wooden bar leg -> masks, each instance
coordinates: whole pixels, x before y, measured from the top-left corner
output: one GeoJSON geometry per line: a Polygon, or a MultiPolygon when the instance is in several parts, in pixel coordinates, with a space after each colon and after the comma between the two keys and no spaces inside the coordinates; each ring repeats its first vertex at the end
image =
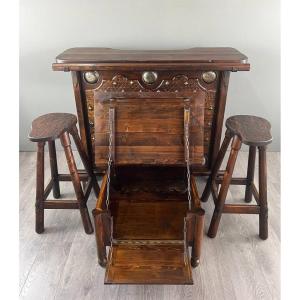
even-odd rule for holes
{"type": "Polygon", "coordinates": [[[259,217],[259,235],[261,239],[266,240],[268,237],[268,214],[267,193],[267,172],[266,151],[266,147],[259,147],[259,201],[260,210],[259,217]]]}
{"type": "Polygon", "coordinates": [[[64,132],[60,137],[62,145],[64,149],[66,158],[72,181],[76,196],[84,228],[85,232],[89,234],[93,233],[93,229],[86,204],[84,199],[84,195],[81,187],[80,180],[80,179],[76,165],[72,150],[69,136],[67,132],[64,132]]]}
{"type": "Polygon", "coordinates": [[[53,182],[53,197],[57,199],[58,198],[60,197],[60,188],[59,184],[58,175],[57,159],[56,152],[55,141],[49,141],[48,143],[49,153],[50,163],[51,175],[53,182]]]}
{"type": "Polygon", "coordinates": [[[221,217],[225,202],[230,184],[231,181],[234,168],[238,154],[239,150],[241,146],[241,142],[238,136],[234,136],[233,142],[232,142],[230,155],[227,164],[220,190],[212,218],[208,232],[208,236],[212,238],[216,236],[221,217]]]}
{"type": "Polygon", "coordinates": [[[201,249],[203,237],[204,219],[204,211],[203,209],[199,209],[195,212],[194,221],[194,239],[192,249],[191,260],[191,264],[193,268],[197,267],[200,263],[201,249]]]}
{"type": "Polygon", "coordinates": [[[98,261],[99,265],[105,268],[107,264],[107,258],[106,247],[109,243],[108,242],[110,234],[110,222],[107,222],[110,220],[109,213],[106,212],[108,211],[103,211],[99,212],[99,210],[95,209],[94,208],[93,212],[95,228],[95,233],[97,249],[98,261]]]}
{"type": "Polygon", "coordinates": [[[226,130],[224,139],[217,157],[212,169],[212,171],[207,181],[205,188],[201,197],[201,201],[203,202],[207,202],[208,199],[211,191],[211,186],[214,179],[215,179],[220,168],[225,155],[229,145],[232,136],[229,130],[226,130]]]}
{"type": "Polygon", "coordinates": [[[44,176],[44,152],[45,142],[38,142],[37,147],[38,147],[37,152],[37,159],[36,180],[36,197],[35,212],[36,216],[35,225],[35,229],[36,233],[42,233],[44,230],[44,176]]]}
{"type": "Polygon", "coordinates": [[[256,148],[255,146],[250,146],[249,149],[248,163],[247,174],[247,183],[245,193],[245,202],[250,203],[252,200],[252,185],[254,178],[255,166],[256,148]]]}
{"type": "Polygon", "coordinates": [[[74,126],[71,130],[70,132],[73,138],[80,156],[84,166],[88,174],[92,179],[93,185],[93,189],[96,197],[98,198],[99,193],[100,189],[98,184],[97,179],[93,171],[92,165],[84,149],[83,145],[79,136],[78,131],[76,126],[74,126]]]}

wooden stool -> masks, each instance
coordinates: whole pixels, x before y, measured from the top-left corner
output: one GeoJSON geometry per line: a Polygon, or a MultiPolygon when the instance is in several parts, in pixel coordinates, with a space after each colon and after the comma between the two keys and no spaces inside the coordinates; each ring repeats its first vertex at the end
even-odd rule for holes
{"type": "Polygon", "coordinates": [[[216,236],[222,213],[253,214],[259,214],[259,235],[261,239],[267,239],[268,235],[268,216],[267,193],[267,177],[266,154],[266,146],[273,140],[270,132],[271,124],[266,120],[259,117],[244,115],[238,115],[227,118],[226,125],[227,128],[223,142],[202,196],[202,201],[206,203],[211,191],[215,204],[215,208],[208,232],[208,236],[212,238],[216,236]],[[245,202],[251,202],[253,195],[258,205],[229,204],[225,204],[227,194],[230,184],[241,185],[246,185],[245,198],[245,202]],[[249,146],[249,150],[247,178],[232,178],[232,176],[238,153],[242,143],[249,146]],[[254,184],[254,177],[256,149],[258,147],[259,157],[259,193],[254,184]],[[231,149],[225,172],[220,172],[219,170],[223,160],[231,139],[232,139],[231,149]],[[221,184],[220,191],[217,187],[221,184]]]}
{"type": "Polygon", "coordinates": [[[51,113],[39,117],[33,121],[29,138],[32,142],[37,142],[37,160],[36,183],[36,218],[35,229],[38,234],[44,232],[44,209],[79,209],[81,216],[85,232],[89,234],[93,233],[93,229],[86,204],[92,188],[92,186],[97,197],[99,193],[99,188],[96,177],[93,172],[92,167],[85,152],[76,127],[77,119],[75,115],[64,113],[51,113]],[[46,200],[52,189],[54,198],[60,198],[60,192],[59,181],[72,181],[76,196],[76,200],[46,200]],[[70,174],[58,174],[57,162],[55,144],[56,138],[60,138],[66,157],[70,174]],[[51,172],[51,179],[44,190],[44,149],[46,141],[48,143],[51,172]],[[69,132],[72,136],[86,171],[78,171],[76,165],[71,147],[69,132]],[[87,183],[83,191],[81,185],[81,181],[87,183]]]}

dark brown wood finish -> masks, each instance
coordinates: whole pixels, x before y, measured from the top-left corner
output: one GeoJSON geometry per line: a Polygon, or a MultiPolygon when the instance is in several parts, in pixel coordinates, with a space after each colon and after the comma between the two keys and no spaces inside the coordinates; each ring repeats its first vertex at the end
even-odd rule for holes
{"type": "MultiPolygon", "coordinates": [[[[188,211],[188,205],[184,169],[174,167],[135,167],[117,167],[116,172],[117,178],[113,181],[110,192],[110,199],[109,210],[105,207],[107,179],[105,175],[96,206],[93,212],[95,219],[95,228],[99,265],[107,267],[105,283],[130,283],[141,284],[145,283],[176,284],[192,284],[187,246],[192,246],[191,266],[195,267],[200,263],[200,259],[204,222],[204,211],[201,207],[198,194],[196,189],[192,188],[192,210],[188,211]],[[153,260],[152,253],[161,253],[162,260],[153,260]],[[111,247],[110,253],[107,257],[105,245],[111,247]],[[169,257],[170,261],[165,261],[163,257],[169,257]],[[157,272],[155,277],[150,276],[153,272],[157,272]],[[176,267],[176,261],[182,262],[176,267]],[[177,254],[172,253],[176,250],[177,254]]],[[[192,176],[193,186],[196,180],[192,176]]]]}
{"type": "MultiPolygon", "coordinates": [[[[209,174],[218,153],[222,129],[230,71],[249,70],[246,56],[232,48],[194,48],[185,50],[165,51],[139,51],[117,50],[105,48],[72,48],[59,55],[53,66],[53,70],[72,71],[73,84],[81,136],[89,160],[93,162],[93,169],[105,173],[96,206],[93,211],[99,264],[106,268],[105,283],[168,284],[192,284],[191,267],[199,266],[204,222],[204,211],[201,207],[194,174],[198,173],[209,174]],[[186,165],[188,157],[192,172],[190,181],[192,204],[188,202],[186,165]],[[111,129],[111,149],[112,165],[111,176],[106,173],[111,129]],[[108,205],[106,197],[109,181],[110,195],[108,205]],[[105,252],[108,245],[110,249],[109,255],[105,252]],[[192,247],[190,259],[188,246],[192,247]],[[190,137],[187,141],[185,133],[190,137]]],[[[228,171],[223,176],[229,182],[234,163],[230,162],[228,171]]],[[[228,210],[241,208],[228,206],[228,210]]],[[[226,143],[228,147],[231,135],[226,143]]],[[[251,179],[249,174],[249,187],[251,179]]]]}
{"type": "Polygon", "coordinates": [[[53,141],[58,138],[59,138],[61,134],[76,125],[77,121],[76,116],[68,113],[51,113],[44,115],[37,118],[33,121],[31,126],[31,130],[28,137],[31,141],[35,142],[46,141],[53,141]]]}
{"type": "MultiPolygon", "coordinates": [[[[107,134],[95,133],[95,123],[94,91],[102,92],[107,99],[114,97],[129,99],[131,93],[137,93],[132,97],[136,99],[148,92],[153,100],[162,92],[169,93],[168,97],[174,97],[178,96],[186,97],[188,93],[194,93],[196,103],[205,103],[203,123],[201,121],[201,130],[195,134],[191,133],[191,144],[202,146],[196,151],[204,156],[194,158],[200,163],[193,165],[193,171],[208,174],[218,151],[221,134],[229,76],[229,71],[249,70],[246,56],[232,48],[195,48],[184,50],[153,51],[115,50],[107,48],[73,48],[66,51],[57,57],[57,61],[53,66],[53,70],[72,71],[73,85],[75,96],[81,138],[90,160],[92,160],[95,168],[95,136],[97,140],[97,152],[96,157],[106,157],[107,134]],[[153,71],[157,73],[157,80],[151,84],[147,84],[142,80],[143,71],[153,71]],[[96,71],[99,79],[94,83],[87,82],[84,77],[87,71],[96,71]],[[213,71],[217,77],[210,84],[203,80],[203,74],[207,71],[213,71]]],[[[136,132],[133,136],[129,134],[120,136],[116,130],[117,151],[124,152],[118,147],[127,146],[142,146],[149,147],[140,150],[148,152],[156,141],[155,137],[148,132],[150,138],[144,139],[142,133],[136,132]]],[[[169,133],[163,137],[161,132],[160,143],[165,143],[164,148],[168,145],[177,147],[181,145],[182,139],[175,134],[169,133]]],[[[131,119],[131,125],[138,129],[138,123],[134,124],[135,111],[124,109],[116,118],[121,120],[127,117],[131,119]]],[[[168,119],[176,118],[176,110],[165,107],[165,113],[161,110],[161,116],[165,115],[168,119]]],[[[149,119],[154,111],[148,100],[148,108],[145,104],[145,114],[149,119]]],[[[96,164],[99,171],[105,171],[105,164],[100,164],[98,160],[96,164]]],[[[99,115],[105,118],[105,113],[99,115]]],[[[177,149],[173,148],[176,152],[180,155],[177,149]]],[[[156,106],[154,101],[152,106],[156,106]]],[[[191,114],[195,114],[192,109],[191,114]]]]}
{"type": "Polygon", "coordinates": [[[86,233],[93,233],[93,228],[89,216],[86,204],[92,188],[93,187],[97,197],[99,193],[99,187],[91,165],[87,157],[82,144],[79,138],[76,125],[77,120],[75,116],[71,114],[55,113],[44,115],[39,117],[33,121],[29,137],[31,141],[37,142],[38,147],[37,154],[36,195],[36,232],[41,234],[44,230],[44,209],[79,209],[81,213],[82,219],[86,233]],[[54,198],[60,198],[60,192],[59,181],[72,181],[76,196],[76,200],[46,200],[52,189],[54,198]],[[55,138],[60,138],[62,145],[64,148],[70,174],[58,174],[55,144],[55,138]],[[46,141],[48,142],[51,173],[51,180],[44,189],[44,149],[46,141]],[[71,147],[69,133],[71,133],[83,162],[85,170],[78,171],[76,166],[71,147]],[[86,182],[84,190],[82,190],[81,181],[86,182]]]}
{"type": "Polygon", "coordinates": [[[268,235],[268,215],[267,192],[267,178],[266,155],[266,146],[273,140],[270,131],[271,126],[267,120],[259,117],[244,115],[230,117],[226,122],[227,131],[226,129],[225,137],[202,196],[202,201],[207,201],[211,192],[215,203],[215,208],[208,232],[208,236],[213,238],[216,236],[222,213],[255,214],[259,214],[259,235],[261,239],[267,239],[268,235]],[[247,178],[232,178],[233,171],[238,152],[242,143],[249,145],[249,152],[247,178]],[[232,204],[225,204],[227,194],[230,184],[246,185],[245,196],[245,202],[251,202],[253,195],[258,205],[232,204]],[[255,167],[255,158],[257,147],[259,152],[259,193],[253,182],[255,167]],[[220,172],[219,170],[230,142],[233,137],[230,154],[225,172],[220,172]],[[221,184],[220,192],[218,191],[217,184],[221,184]]]}

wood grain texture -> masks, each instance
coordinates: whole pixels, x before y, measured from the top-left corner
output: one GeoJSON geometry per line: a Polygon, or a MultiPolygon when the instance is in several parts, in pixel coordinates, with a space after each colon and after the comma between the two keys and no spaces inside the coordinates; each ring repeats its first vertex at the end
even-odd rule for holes
{"type": "MultiPolygon", "coordinates": [[[[223,215],[217,239],[212,240],[204,235],[202,253],[199,267],[193,270],[194,286],[179,286],[157,285],[146,286],[128,285],[116,286],[112,285],[104,286],[103,282],[105,271],[97,264],[96,253],[96,246],[94,236],[88,236],[83,232],[80,217],[76,210],[49,210],[45,218],[45,232],[42,236],[35,234],[34,229],[35,165],[36,153],[20,153],[20,298],[33,300],[48,299],[128,299],[132,300],[151,299],[179,300],[186,299],[201,299],[205,300],[234,299],[280,299],[280,154],[267,152],[268,168],[269,228],[269,237],[267,241],[262,241],[257,237],[258,216],[244,215],[223,215]]],[[[246,175],[248,153],[240,151],[233,176],[241,177],[246,175]]],[[[235,185],[230,187],[228,195],[228,202],[244,198],[244,188],[235,185]]],[[[207,231],[213,208],[211,199],[202,205],[206,212],[205,225],[205,233],[207,231]]],[[[73,189],[70,183],[61,182],[62,197],[70,197],[73,193],[73,189]]],[[[59,151],[58,156],[58,164],[60,171],[67,171],[64,154],[59,151]]],[[[45,180],[50,179],[50,167],[46,159],[45,172],[45,180]]],[[[90,210],[95,207],[95,197],[91,195],[88,205],[90,210]]],[[[200,195],[204,187],[204,181],[198,179],[197,183],[200,195]]],[[[79,156],[75,154],[77,166],[81,169],[79,156]]],[[[258,177],[256,172],[255,177],[256,185],[258,177]]]]}

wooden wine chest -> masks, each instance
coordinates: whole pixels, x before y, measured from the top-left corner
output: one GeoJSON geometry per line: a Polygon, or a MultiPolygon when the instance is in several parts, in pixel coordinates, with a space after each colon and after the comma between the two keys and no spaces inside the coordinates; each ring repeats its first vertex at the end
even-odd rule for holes
{"type": "Polygon", "coordinates": [[[71,71],[81,137],[88,155],[96,171],[104,173],[99,197],[94,212],[96,237],[99,265],[106,267],[105,284],[193,284],[191,267],[199,266],[204,220],[204,211],[201,207],[195,179],[195,174],[208,174],[215,159],[219,149],[230,72],[250,70],[246,56],[232,48],[194,48],[185,50],[135,51],[100,48],[74,48],[67,50],[58,56],[53,66],[54,70],[71,71]],[[107,245],[111,249],[106,253],[107,245]]]}

